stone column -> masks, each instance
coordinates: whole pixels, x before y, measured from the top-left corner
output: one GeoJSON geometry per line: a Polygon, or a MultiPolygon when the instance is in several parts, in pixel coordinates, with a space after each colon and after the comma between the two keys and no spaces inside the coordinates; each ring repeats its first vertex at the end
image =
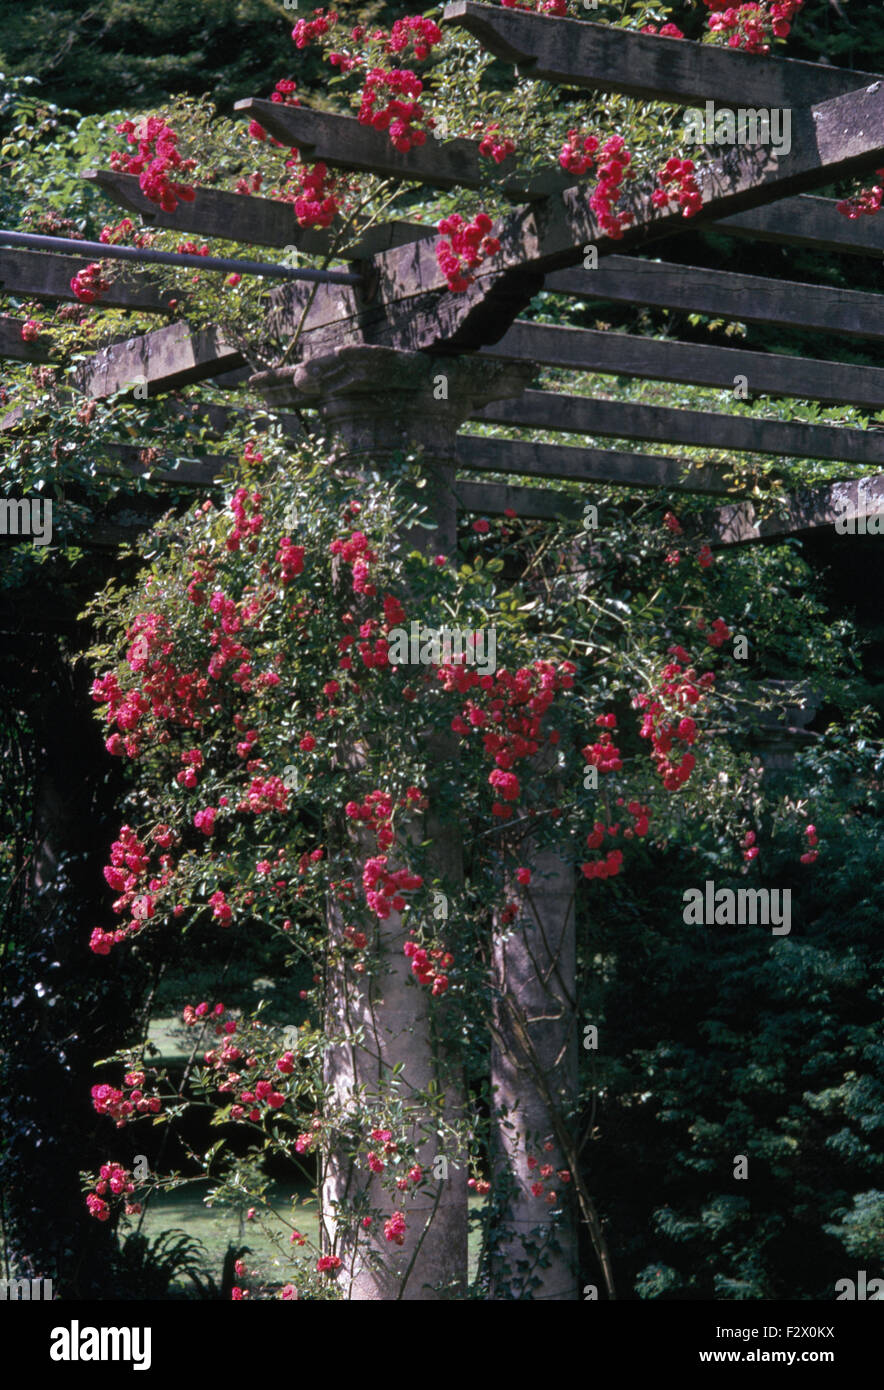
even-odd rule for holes
{"type": "MultiPolygon", "coordinates": [[[[333,966],[328,973],[326,1000],[328,1028],[340,1042],[328,1048],[324,1075],[339,1105],[348,1106],[361,1091],[369,1096],[390,1081],[396,1064],[399,1095],[424,1094],[432,1082],[440,1099],[434,1111],[417,1102],[413,1108],[411,1133],[427,1181],[414,1191],[400,1193],[397,1207],[406,1215],[407,1235],[401,1249],[385,1241],[382,1230],[373,1229],[354,1249],[338,1243],[337,1252],[345,1262],[338,1278],[350,1300],[429,1300],[464,1297],[467,1267],[467,1174],[462,1155],[446,1153],[447,1177],[432,1177],[434,1159],[440,1156],[439,1120],[455,1121],[464,1113],[465,1093],[461,1069],[440,1044],[436,1022],[445,1001],[429,999],[429,991],[416,985],[403,946],[409,934],[400,914],[378,922],[376,943],[382,967],[369,979],[344,966],[333,966]]],[[[409,546],[430,553],[450,553],[456,541],[456,505],[453,491],[457,429],[481,404],[522,393],[534,369],[467,358],[434,357],[375,346],[346,347],[294,368],[263,374],[253,382],[272,407],[316,404],[338,468],[357,473],[362,465],[382,466],[393,454],[420,451],[428,485],[421,493],[436,529],[417,528],[407,539],[409,546]]],[[[432,872],[454,886],[463,879],[458,826],[436,819],[433,782],[429,783],[430,811],[406,828],[390,851],[390,868],[408,860],[408,841],[432,839],[432,872]]],[[[391,1201],[378,1182],[341,1151],[330,1155],[322,1182],[323,1227],[329,1247],[335,1238],[334,1204],[366,1191],[372,1204],[387,1209],[391,1201]]],[[[433,734],[428,748],[438,778],[457,760],[454,736],[433,734]]],[[[341,940],[345,921],[339,904],[332,902],[329,915],[331,942],[341,940]]],[[[356,874],[373,849],[350,836],[356,874]]],[[[359,766],[359,749],[352,749],[345,759],[351,767],[359,766]]]]}
{"type": "MultiPolygon", "coordinates": [[[[490,1256],[492,1295],[496,1300],[514,1299],[572,1301],[578,1298],[577,1229],[573,1146],[570,1142],[572,1112],[577,1096],[578,1053],[576,996],[575,870],[555,840],[541,843],[539,835],[528,835],[519,843],[518,858],[533,871],[527,895],[515,882],[511,863],[504,870],[508,899],[521,904],[515,923],[504,923],[496,913],[492,946],[492,968],[494,995],[491,1060],[492,1102],[496,1121],[493,1196],[495,1211],[490,1256]],[[549,1164],[552,1175],[540,1172],[549,1164]]],[[[554,750],[546,747],[531,760],[551,807],[558,800],[554,750]]]]}
{"type": "MultiPolygon", "coordinates": [[[[495,923],[492,958],[495,997],[491,1063],[492,1102],[496,1119],[493,1194],[496,1213],[490,1259],[493,1298],[568,1301],[578,1299],[576,1203],[571,1163],[561,1137],[569,1130],[577,1088],[577,1038],[574,1005],[575,974],[574,869],[553,849],[535,850],[521,856],[532,868],[531,902],[515,927],[495,923]],[[548,1178],[540,1172],[546,1164],[554,1170],[548,1178]],[[544,1191],[537,1196],[531,1188],[539,1182],[544,1191]]],[[[513,885],[513,898],[521,891],[513,885]]]]}

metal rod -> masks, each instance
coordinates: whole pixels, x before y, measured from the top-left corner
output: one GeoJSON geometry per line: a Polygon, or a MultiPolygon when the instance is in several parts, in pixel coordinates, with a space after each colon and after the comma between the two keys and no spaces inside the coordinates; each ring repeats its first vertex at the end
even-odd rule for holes
{"type": "Polygon", "coordinates": [[[70,251],[104,259],[115,259],[219,271],[230,271],[242,274],[344,285],[358,285],[363,283],[361,276],[350,272],[309,269],[297,270],[288,266],[229,258],[196,255],[110,245],[99,242],[77,240],[10,231],[0,229],[0,244],[53,251],[70,251]]]}

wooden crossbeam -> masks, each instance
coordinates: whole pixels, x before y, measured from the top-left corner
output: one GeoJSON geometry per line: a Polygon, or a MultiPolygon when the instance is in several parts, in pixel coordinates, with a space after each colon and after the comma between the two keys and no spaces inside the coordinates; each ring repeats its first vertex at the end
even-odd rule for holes
{"type": "MultiPolygon", "coordinates": [[[[0,290],[17,296],[54,300],[75,301],[76,297],[69,283],[73,276],[90,264],[90,260],[71,256],[0,248],[0,290]]],[[[138,283],[112,284],[110,289],[102,293],[101,306],[113,308],[136,308],[150,312],[169,313],[168,292],[163,292],[158,285],[141,278],[138,283]]]]}
{"type": "MultiPolygon", "coordinates": [[[[478,189],[482,184],[482,162],[478,141],[458,137],[441,143],[431,139],[405,153],[395,150],[386,132],[362,124],[354,117],[249,98],[235,103],[235,108],[259,121],[273,136],[298,149],[305,161],[327,163],[330,167],[416,182],[443,189],[463,188],[478,189]]],[[[516,174],[517,159],[510,157],[495,168],[498,176],[502,177],[504,194],[516,201],[534,201],[567,188],[574,180],[557,166],[526,179],[516,174]]]]}
{"type": "Polygon", "coordinates": [[[0,360],[5,359],[38,364],[49,361],[49,354],[45,341],[26,342],[20,335],[25,320],[0,315],[0,360]]]}
{"type": "Polygon", "coordinates": [[[690,532],[705,536],[714,547],[744,544],[761,541],[776,541],[811,530],[835,526],[835,521],[854,519],[856,531],[862,532],[871,517],[884,517],[884,474],[856,480],[838,482],[823,488],[806,489],[789,495],[778,515],[762,517],[753,502],[742,502],[702,514],[691,519],[690,532]]]}
{"type": "Polygon", "coordinates": [[[139,446],[108,443],[102,447],[109,456],[118,460],[123,469],[130,473],[149,477],[152,481],[184,486],[203,488],[213,485],[224,470],[235,468],[238,462],[238,456],[230,454],[213,454],[193,458],[175,457],[170,467],[167,460],[147,465],[144,460],[145,450],[139,446]]]}
{"type": "Polygon", "coordinates": [[[494,472],[585,482],[597,482],[630,487],[659,487],[690,492],[726,495],[729,490],[720,470],[664,456],[528,442],[503,440],[461,435],[457,440],[457,466],[477,471],[494,472]]]}
{"type": "Polygon", "coordinates": [[[491,403],[471,418],[491,423],[520,427],[733,451],[744,451],[801,458],[850,461],[855,464],[884,464],[884,429],[867,430],[671,408],[626,401],[611,401],[548,391],[528,391],[516,400],[491,403]]]}
{"type": "MultiPolygon", "coordinates": [[[[600,235],[582,190],[576,188],[513,215],[501,228],[502,250],[463,295],[451,294],[438,265],[432,238],[389,251],[374,259],[375,278],[363,286],[318,286],[312,305],[303,285],[288,286],[274,297],[278,332],[290,333],[306,311],[300,355],[307,358],[349,343],[376,342],[404,349],[461,351],[493,343],[540,288],[543,275],[581,263],[586,242],[595,242],[603,253],[613,249],[610,239],[600,235]]],[[[797,114],[798,137],[791,154],[765,166],[759,155],[737,148],[701,173],[706,199],[702,215],[712,218],[789,194],[799,187],[861,170],[884,159],[884,88],[875,87],[797,114]]],[[[649,343],[637,338],[642,352],[663,349],[671,361],[664,370],[648,367],[634,351],[626,372],[672,380],[696,380],[700,384],[733,384],[735,375],[748,374],[751,390],[882,408],[876,369],[812,363],[732,350],[649,343]]],[[[215,334],[191,335],[184,329],[184,362],[177,374],[160,365],[156,380],[180,384],[244,366],[234,349],[222,349],[215,334]]],[[[127,343],[103,352],[97,376],[84,367],[83,380],[94,380],[101,392],[107,379],[129,379],[149,365],[150,351],[127,343]]],[[[652,209],[647,187],[636,201],[636,225],[624,234],[623,247],[685,227],[676,212],[652,209]]],[[[179,325],[169,325],[159,358],[181,360],[179,325]]],[[[599,335],[621,358],[629,353],[630,343],[617,335],[599,335]]],[[[605,365],[583,361],[567,363],[604,372],[605,365]]],[[[546,334],[569,330],[537,329],[546,334]]]]}
{"type": "Polygon", "coordinates": [[[595,270],[566,270],[546,278],[545,289],[585,300],[603,300],[706,314],[727,319],[789,327],[875,341],[884,340],[884,295],[723,271],[616,255],[603,258],[595,270]]]}
{"type": "MultiPolygon", "coordinates": [[[[327,255],[332,243],[332,231],[300,228],[294,220],[290,203],[254,196],[248,197],[197,185],[194,203],[180,202],[174,213],[164,213],[141,193],[137,176],[106,170],[86,170],[81,176],[92,181],[108,198],[149,226],[277,248],[293,245],[306,255],[327,255]]],[[[857,254],[884,254],[884,217],[862,216],[852,221],[837,212],[837,200],[801,195],[721,219],[716,225],[727,232],[752,238],[857,254]]],[[[369,229],[341,250],[343,258],[369,258],[426,236],[435,236],[435,229],[418,222],[392,220],[369,229]]],[[[385,136],[378,135],[378,151],[383,151],[385,136]]]]}
{"type": "Polygon", "coordinates": [[[533,361],[546,366],[720,388],[732,393],[736,379],[745,376],[751,395],[766,394],[853,406],[875,413],[884,407],[884,369],[744,350],[651,339],[630,335],[534,324],[518,319],[496,344],[481,349],[482,354],[512,361],[533,361]]]}
{"type": "MultiPolygon", "coordinates": [[[[305,255],[325,256],[331,248],[334,235],[329,230],[302,228],[297,223],[292,204],[279,200],[238,194],[196,185],[194,202],[179,202],[174,213],[166,213],[142,194],[137,176],[112,171],[91,169],[81,174],[120,207],[136,215],[146,225],[160,229],[172,229],[202,237],[214,237],[244,243],[281,248],[292,245],[305,255]]],[[[430,234],[432,230],[419,223],[400,220],[391,220],[368,230],[342,246],[341,256],[353,259],[370,257],[430,234]]]]}
{"type": "Polygon", "coordinates": [[[682,104],[714,99],[717,104],[762,108],[800,108],[866,86],[877,80],[875,75],[818,64],[751,54],[742,51],[627,31],[622,28],[541,15],[464,0],[455,0],[443,10],[444,22],[467,30],[499,59],[518,65],[519,74],[569,86],[682,104]]]}
{"type": "Polygon", "coordinates": [[[225,343],[217,329],[193,331],[184,323],[174,323],[163,328],[102,349],[80,367],[76,375],[77,388],[92,399],[110,395],[139,381],[145,381],[149,397],[184,385],[215,377],[245,365],[241,354],[233,347],[225,343]]]}
{"type": "Polygon", "coordinates": [[[577,521],[583,514],[583,505],[580,499],[550,489],[513,486],[502,484],[465,481],[457,479],[453,488],[460,510],[491,516],[503,516],[508,512],[526,519],[552,520],[560,518],[577,521]]]}
{"type": "MultiPolygon", "coordinates": [[[[652,188],[648,182],[629,196],[636,221],[617,242],[602,234],[588,205],[584,188],[574,187],[515,213],[500,226],[501,252],[480,268],[475,283],[463,294],[451,295],[438,265],[432,238],[375,257],[375,294],[347,286],[342,293],[321,286],[307,312],[304,335],[311,354],[342,343],[376,342],[405,349],[464,350],[490,342],[540,287],[539,277],[583,263],[585,245],[594,244],[602,255],[684,230],[685,222],[676,210],[651,207],[652,188]]],[[[884,83],[794,113],[792,151],[775,158],[763,150],[736,146],[697,173],[704,195],[704,207],[694,222],[711,221],[791,195],[835,179],[859,174],[884,162],[884,83]]],[[[286,323],[298,322],[308,300],[301,286],[286,287],[273,299],[286,323]]]]}
{"type": "Polygon", "coordinates": [[[800,195],[721,219],[715,224],[715,228],[731,234],[757,240],[788,244],[839,253],[884,256],[884,217],[864,214],[852,220],[837,211],[837,200],[807,195],[800,195]]]}
{"type": "Polygon", "coordinates": [[[333,167],[424,183],[436,188],[477,187],[480,180],[480,160],[478,142],[461,138],[440,142],[431,139],[424,145],[403,153],[394,148],[387,134],[361,123],[354,117],[319,111],[303,106],[294,107],[261,99],[249,98],[235,102],[234,109],[258,121],[275,138],[297,149],[307,162],[323,162],[333,167]]]}

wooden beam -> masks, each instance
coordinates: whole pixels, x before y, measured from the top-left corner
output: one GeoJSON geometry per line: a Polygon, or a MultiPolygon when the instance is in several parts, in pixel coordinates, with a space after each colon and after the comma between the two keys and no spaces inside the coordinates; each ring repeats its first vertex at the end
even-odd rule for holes
{"type": "Polygon", "coordinates": [[[425,145],[406,152],[396,151],[386,133],[360,123],[355,117],[314,110],[303,106],[294,107],[261,99],[249,98],[235,102],[234,109],[258,121],[275,138],[299,150],[304,160],[311,163],[321,161],[333,167],[428,184],[436,188],[477,187],[480,180],[480,159],[477,140],[457,139],[441,142],[429,139],[425,145]]]}
{"type": "Polygon", "coordinates": [[[443,10],[444,22],[467,30],[499,59],[518,65],[520,75],[579,88],[684,104],[712,99],[718,104],[742,107],[785,108],[806,107],[875,82],[876,75],[824,65],[760,55],[683,40],[641,34],[612,26],[540,15],[467,0],[455,0],[443,10]]]}
{"type": "Polygon", "coordinates": [[[474,470],[631,487],[657,487],[699,493],[727,495],[730,490],[720,470],[671,457],[461,435],[457,441],[457,467],[474,470]]]}
{"type": "Polygon", "coordinates": [[[884,465],[884,429],[860,429],[660,407],[629,401],[613,401],[546,391],[527,391],[517,400],[491,403],[471,418],[511,426],[724,450],[884,465]]]}
{"type": "Polygon", "coordinates": [[[603,258],[595,270],[565,270],[546,277],[545,289],[585,300],[611,301],[704,314],[751,323],[761,323],[873,341],[884,341],[884,295],[723,271],[616,255],[603,258]]]}
{"type": "Polygon", "coordinates": [[[0,316],[0,359],[4,359],[32,363],[45,363],[50,359],[45,339],[27,342],[21,338],[21,330],[25,321],[8,316],[0,316]]]}
{"type": "Polygon", "coordinates": [[[215,377],[243,366],[244,362],[238,350],[224,342],[218,329],[192,330],[184,323],[176,322],[154,332],[106,347],[82,364],[75,377],[78,389],[91,398],[107,396],[141,381],[145,382],[150,397],[186,384],[215,377]]]}
{"type": "Polygon", "coordinates": [[[742,350],[651,339],[629,335],[536,324],[518,320],[496,344],[481,349],[482,354],[512,361],[533,361],[546,366],[718,388],[732,394],[737,377],[746,377],[751,395],[767,394],[852,406],[875,413],[884,408],[884,369],[742,350]]]}
{"type": "MultiPolygon", "coordinates": [[[[282,248],[292,245],[305,255],[327,255],[333,243],[333,234],[330,230],[302,228],[297,224],[292,203],[197,186],[194,202],[179,202],[174,213],[165,213],[140,191],[138,177],[113,171],[91,169],[83,173],[106,197],[125,210],[136,215],[145,225],[159,229],[171,229],[202,237],[213,237],[244,243],[282,248]]],[[[392,220],[371,228],[341,248],[341,258],[366,258],[433,233],[433,229],[416,222],[392,220]]]]}
{"type": "MultiPolygon", "coordinates": [[[[272,247],[296,246],[305,255],[327,255],[333,241],[329,230],[299,228],[288,203],[198,186],[194,203],[180,202],[174,213],[164,213],[141,193],[137,176],[106,170],[86,170],[81,176],[92,181],[108,199],[137,216],[147,226],[272,247]]],[[[884,218],[863,216],[852,222],[837,212],[837,200],[802,195],[718,220],[717,227],[735,235],[856,254],[884,254],[884,218]]],[[[435,228],[420,223],[394,219],[369,229],[341,251],[342,258],[369,258],[426,236],[435,236],[435,228]]]]}
{"type": "MultiPolygon", "coordinates": [[[[373,260],[374,281],[367,287],[319,287],[306,315],[304,345],[310,355],[347,343],[375,342],[408,350],[464,351],[491,342],[539,289],[540,276],[582,264],[587,244],[597,245],[600,255],[631,249],[654,239],[684,231],[685,221],[676,209],[653,209],[649,181],[628,196],[636,220],[619,241],[603,235],[587,203],[585,187],[574,187],[513,214],[498,227],[502,250],[480,268],[474,283],[462,294],[451,294],[438,264],[432,238],[390,251],[373,260]]],[[[715,220],[838,179],[860,174],[884,163],[884,87],[884,83],[794,113],[792,151],[775,158],[760,150],[734,146],[721,158],[698,171],[705,205],[692,224],[715,220]]],[[[302,286],[293,285],[277,291],[273,301],[287,324],[297,322],[309,300],[302,286]]]]}
{"type": "MultiPolygon", "coordinates": [[[[836,521],[853,519],[855,531],[862,533],[870,517],[882,518],[875,524],[880,527],[884,518],[884,474],[856,480],[837,482],[827,487],[803,490],[790,495],[777,515],[762,517],[753,503],[743,502],[705,513],[691,519],[689,527],[691,534],[702,534],[714,548],[763,541],[779,541],[789,536],[825,527],[835,528],[836,521]]],[[[849,543],[850,533],[844,539],[849,543]]]]}
{"type": "Polygon", "coordinates": [[[718,220],[713,227],[734,235],[768,242],[781,243],[838,253],[884,256],[884,218],[873,215],[862,215],[852,221],[837,211],[837,200],[807,195],[800,195],[718,220]]]}
{"type": "MultiPolygon", "coordinates": [[[[3,292],[23,297],[77,302],[70,284],[72,277],[90,264],[91,260],[71,256],[0,248],[0,288],[3,292]]],[[[101,295],[100,307],[121,308],[137,308],[145,311],[169,314],[168,292],[140,276],[138,281],[124,284],[111,283],[110,289],[101,295]]]]}
{"type": "MultiPolygon", "coordinates": [[[[187,457],[182,454],[161,457],[152,463],[145,462],[147,450],[143,447],[108,442],[101,445],[102,449],[108,456],[117,460],[126,472],[146,477],[152,481],[183,486],[191,486],[202,489],[215,485],[222,471],[235,468],[239,461],[238,455],[229,454],[215,454],[196,457],[187,457]]],[[[164,448],[160,454],[168,452],[164,448]]]]}
{"type": "MultiPolygon", "coordinates": [[[[235,108],[259,121],[276,138],[298,149],[306,162],[324,162],[331,167],[424,184],[443,189],[464,188],[479,189],[483,182],[483,165],[491,167],[479,152],[479,140],[457,138],[440,143],[431,138],[407,152],[396,151],[387,133],[362,124],[354,117],[249,98],[235,103],[235,108]]],[[[496,176],[502,179],[504,194],[515,201],[534,201],[570,187],[574,180],[556,165],[528,178],[518,176],[518,161],[512,156],[495,167],[496,176]]]]}
{"type": "Polygon", "coordinates": [[[519,517],[527,519],[555,520],[561,518],[573,521],[579,520],[583,514],[583,501],[570,495],[543,488],[513,487],[502,484],[464,481],[457,479],[453,486],[459,510],[491,516],[502,516],[510,510],[519,517]]]}

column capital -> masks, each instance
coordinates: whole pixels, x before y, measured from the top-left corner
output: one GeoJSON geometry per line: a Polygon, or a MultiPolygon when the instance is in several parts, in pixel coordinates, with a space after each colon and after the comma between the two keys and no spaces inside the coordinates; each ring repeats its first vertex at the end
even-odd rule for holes
{"type": "Polygon", "coordinates": [[[418,352],[406,352],[378,345],[345,346],[298,365],[259,373],[250,383],[274,409],[316,404],[328,429],[337,436],[336,445],[349,456],[421,449],[430,461],[453,463],[457,428],[477,410],[491,401],[517,396],[529,385],[536,369],[529,363],[509,363],[476,356],[439,356],[418,352]]]}

